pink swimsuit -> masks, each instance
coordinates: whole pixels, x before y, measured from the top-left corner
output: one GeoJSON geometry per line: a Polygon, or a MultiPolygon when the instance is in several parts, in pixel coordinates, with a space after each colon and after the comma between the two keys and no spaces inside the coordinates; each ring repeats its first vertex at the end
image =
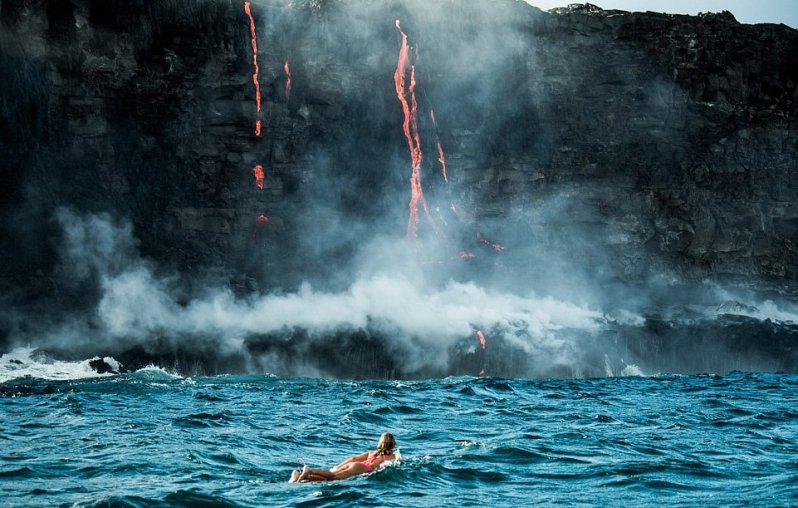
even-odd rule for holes
{"type": "Polygon", "coordinates": [[[373,465],[374,461],[379,457],[375,454],[370,457],[366,460],[360,463],[367,469],[369,473],[373,472],[373,465]]]}

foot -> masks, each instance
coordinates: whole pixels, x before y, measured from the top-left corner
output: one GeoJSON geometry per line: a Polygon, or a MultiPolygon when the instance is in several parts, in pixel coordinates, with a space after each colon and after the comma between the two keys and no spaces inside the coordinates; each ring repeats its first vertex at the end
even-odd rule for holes
{"type": "Polygon", "coordinates": [[[301,472],[300,470],[293,470],[291,476],[289,480],[289,483],[293,483],[297,482],[301,472]]]}
{"type": "Polygon", "coordinates": [[[306,464],[297,479],[297,482],[300,482],[306,479],[306,478],[310,473],[310,469],[306,464]]]}

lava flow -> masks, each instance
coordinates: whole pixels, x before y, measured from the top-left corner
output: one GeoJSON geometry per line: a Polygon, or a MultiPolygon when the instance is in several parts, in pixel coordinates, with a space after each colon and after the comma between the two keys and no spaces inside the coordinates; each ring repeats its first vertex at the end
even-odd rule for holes
{"type": "Polygon", "coordinates": [[[439,138],[437,134],[437,124],[435,115],[434,110],[430,109],[430,117],[436,132],[436,143],[437,149],[439,156],[438,160],[441,165],[442,176],[443,176],[445,182],[448,184],[448,179],[446,167],[446,161],[444,152],[439,138]]]}
{"type": "Polygon", "coordinates": [[[265,177],[263,166],[259,164],[253,168],[253,174],[255,179],[255,183],[258,189],[262,190],[264,189],[265,177]]]}
{"type": "MultiPolygon", "coordinates": [[[[476,334],[479,341],[482,349],[484,353],[486,350],[486,339],[484,334],[481,330],[477,330],[476,334]]],[[[483,357],[483,367],[480,371],[479,376],[484,376],[485,374],[484,361],[484,355],[483,357]]]]}
{"type": "Polygon", "coordinates": [[[448,183],[448,178],[446,168],[446,164],[445,155],[441,146],[440,142],[437,142],[437,148],[439,155],[439,161],[441,165],[442,169],[442,175],[446,183],[448,183]]]}
{"type": "Polygon", "coordinates": [[[397,96],[401,104],[404,116],[403,131],[410,151],[412,170],[410,181],[411,185],[411,197],[409,205],[409,216],[407,232],[407,238],[418,238],[419,207],[422,207],[430,223],[438,236],[443,237],[443,233],[434,221],[430,214],[421,183],[421,167],[423,156],[417,120],[418,105],[415,93],[416,82],[415,71],[415,66],[410,63],[410,49],[407,39],[407,35],[401,30],[400,20],[396,19],[396,27],[400,32],[402,39],[396,69],[394,75],[394,82],[397,96]],[[410,82],[408,87],[406,81],[409,66],[410,82]]]}
{"type": "Polygon", "coordinates": [[[292,86],[292,78],[288,60],[286,60],[283,69],[286,76],[285,88],[286,100],[290,99],[290,95],[292,86]]]}
{"type": "MultiPolygon", "coordinates": [[[[258,52],[257,43],[257,37],[254,19],[252,15],[250,2],[244,2],[244,9],[249,19],[254,71],[252,77],[255,90],[256,109],[259,114],[261,110],[261,97],[259,79],[258,52]]],[[[256,123],[256,128],[255,132],[256,136],[260,136],[261,128],[261,123],[259,119],[256,123]]]]}
{"type": "Polygon", "coordinates": [[[491,247],[497,252],[502,252],[506,249],[503,245],[498,243],[489,241],[482,236],[480,232],[477,232],[476,235],[477,239],[483,244],[491,247]]]}
{"type": "Polygon", "coordinates": [[[262,230],[268,225],[269,219],[266,215],[260,214],[256,219],[256,223],[254,228],[252,232],[251,239],[254,240],[260,236],[262,230]]]}

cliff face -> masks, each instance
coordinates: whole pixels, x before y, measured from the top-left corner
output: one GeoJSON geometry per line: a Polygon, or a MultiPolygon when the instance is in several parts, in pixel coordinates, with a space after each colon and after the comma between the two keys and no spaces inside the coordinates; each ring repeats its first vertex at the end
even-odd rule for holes
{"type": "Polygon", "coordinates": [[[188,271],[210,266],[251,277],[267,287],[291,284],[312,273],[326,274],[329,259],[345,259],[369,225],[378,222],[385,233],[403,231],[411,170],[393,78],[401,39],[393,21],[399,17],[411,46],[416,46],[424,182],[431,206],[448,208],[451,200],[461,209],[457,249],[472,251],[480,246],[471,229],[501,240],[509,252],[565,252],[609,278],[640,282],[656,272],[692,279],[740,280],[792,293],[798,279],[795,233],[798,226],[798,87],[798,32],[782,25],[740,25],[727,13],[697,17],[606,11],[587,5],[545,13],[519,2],[440,2],[431,8],[420,2],[253,2],[251,10],[259,44],[258,65],[263,108],[256,112],[250,27],[243,4],[208,0],[193,2],[152,2],[3,0],[0,100],[4,175],[2,277],[29,285],[53,265],[58,235],[51,218],[59,205],[87,211],[109,210],[132,221],[144,255],[188,271]],[[445,149],[449,186],[439,176],[435,140],[445,149]],[[315,247],[314,238],[336,228],[341,239],[315,247]],[[265,189],[257,189],[251,172],[258,163],[265,169],[265,189]],[[286,93],[286,60],[292,75],[292,90],[286,93]],[[254,136],[254,120],[263,119],[262,136],[254,136]],[[434,107],[437,125],[426,115],[434,107]]]}

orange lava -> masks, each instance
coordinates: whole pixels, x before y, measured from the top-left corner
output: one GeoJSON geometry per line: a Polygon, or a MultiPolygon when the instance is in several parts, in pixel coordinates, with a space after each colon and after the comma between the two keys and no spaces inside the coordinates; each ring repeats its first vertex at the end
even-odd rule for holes
{"type": "Polygon", "coordinates": [[[259,137],[261,136],[262,126],[262,122],[261,120],[257,120],[255,126],[255,134],[258,138],[259,137]]]}
{"type": "Polygon", "coordinates": [[[440,142],[437,142],[437,148],[439,156],[438,161],[440,162],[442,170],[442,175],[446,183],[448,183],[448,178],[447,174],[446,165],[445,155],[441,146],[440,142]]]}
{"type": "MultiPolygon", "coordinates": [[[[442,175],[446,183],[448,183],[448,178],[447,174],[446,165],[445,155],[441,144],[439,139],[436,139],[437,148],[439,156],[438,160],[441,165],[442,175]]],[[[437,124],[435,115],[434,110],[430,108],[430,117],[434,127],[436,131],[436,138],[437,138],[437,124]]]]}
{"type": "Polygon", "coordinates": [[[259,79],[258,53],[257,44],[257,37],[254,19],[251,12],[251,2],[244,2],[244,10],[249,18],[250,24],[251,43],[253,56],[254,71],[252,77],[253,83],[255,87],[256,101],[257,112],[261,112],[261,99],[259,79]]]}
{"type": "Polygon", "coordinates": [[[283,69],[286,75],[285,89],[286,99],[288,100],[290,96],[292,85],[292,78],[288,60],[286,60],[283,69]]]}
{"type": "Polygon", "coordinates": [[[476,235],[477,239],[483,244],[492,247],[495,251],[499,252],[503,252],[506,248],[504,246],[498,243],[489,241],[482,236],[480,232],[477,232],[476,235]]]}
{"type": "Polygon", "coordinates": [[[430,213],[423,191],[421,180],[421,167],[423,156],[417,120],[418,105],[415,93],[416,81],[415,66],[410,63],[410,48],[407,41],[407,35],[401,30],[400,20],[396,19],[396,27],[401,34],[402,38],[396,69],[394,75],[394,82],[397,96],[401,104],[404,116],[403,129],[410,153],[412,170],[410,179],[411,189],[411,198],[409,204],[409,215],[407,231],[407,238],[418,238],[419,208],[423,209],[430,223],[438,236],[442,237],[443,233],[434,221],[430,213]],[[407,86],[406,77],[408,73],[408,66],[410,77],[409,87],[407,86]]]}
{"type": "Polygon", "coordinates": [[[486,339],[484,334],[481,330],[477,330],[476,334],[482,348],[484,351],[486,348],[486,339]]]}
{"type": "Polygon", "coordinates": [[[259,225],[263,225],[267,223],[268,223],[269,219],[267,216],[263,215],[259,215],[257,218],[257,222],[259,225]]]}
{"type": "Polygon", "coordinates": [[[265,175],[264,170],[262,165],[256,165],[253,169],[253,174],[255,179],[255,183],[258,189],[263,190],[265,181],[265,175]]]}

